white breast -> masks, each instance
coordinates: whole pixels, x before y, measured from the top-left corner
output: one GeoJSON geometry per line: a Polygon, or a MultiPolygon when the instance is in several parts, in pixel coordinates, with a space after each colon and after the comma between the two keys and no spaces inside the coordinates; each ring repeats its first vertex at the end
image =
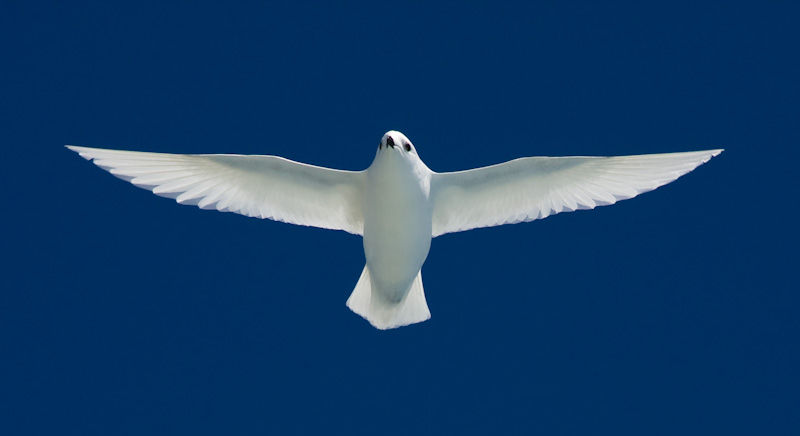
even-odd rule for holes
{"type": "Polygon", "coordinates": [[[414,165],[414,161],[394,150],[381,151],[367,171],[367,183],[364,208],[364,246],[367,263],[371,275],[372,289],[390,300],[399,301],[405,296],[426,258],[430,247],[432,231],[432,209],[429,202],[430,172],[414,165]]]}

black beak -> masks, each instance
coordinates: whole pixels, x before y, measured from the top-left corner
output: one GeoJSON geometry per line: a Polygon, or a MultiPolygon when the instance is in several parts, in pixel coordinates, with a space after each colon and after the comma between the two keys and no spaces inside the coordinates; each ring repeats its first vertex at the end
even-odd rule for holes
{"type": "Polygon", "coordinates": [[[395,146],[395,144],[393,139],[390,135],[386,140],[387,146],[394,148],[395,146]]]}

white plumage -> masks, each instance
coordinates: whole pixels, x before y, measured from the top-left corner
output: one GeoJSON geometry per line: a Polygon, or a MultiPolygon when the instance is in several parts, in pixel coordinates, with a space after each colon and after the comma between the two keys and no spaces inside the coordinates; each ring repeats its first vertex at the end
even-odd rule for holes
{"type": "Polygon", "coordinates": [[[340,171],[305,164],[274,156],[210,155],[194,155],[138,152],[110,150],[72,146],[67,147],[114,175],[161,196],[175,199],[179,203],[260,218],[267,218],[288,223],[346,231],[359,235],[363,233],[363,215],[360,198],[365,172],[340,171]]]}
{"type": "Polygon", "coordinates": [[[421,279],[421,268],[427,256],[432,238],[441,234],[539,219],[558,213],[612,204],[667,184],[719,154],[722,150],[615,157],[531,157],[471,170],[447,173],[434,173],[421,161],[412,143],[400,132],[390,131],[383,136],[375,159],[369,168],[359,172],[336,170],[309,165],[274,156],[194,155],[132,152],[68,146],[72,150],[118,177],[180,203],[295,224],[340,230],[363,236],[367,265],[346,305],[378,328],[387,329],[420,322],[430,318],[421,279]]]}
{"type": "Polygon", "coordinates": [[[722,152],[722,150],[612,157],[532,157],[518,159],[501,164],[470,170],[433,175],[433,236],[477,228],[535,220],[559,213],[613,204],[620,200],[628,199],[671,182],[722,152]]]}

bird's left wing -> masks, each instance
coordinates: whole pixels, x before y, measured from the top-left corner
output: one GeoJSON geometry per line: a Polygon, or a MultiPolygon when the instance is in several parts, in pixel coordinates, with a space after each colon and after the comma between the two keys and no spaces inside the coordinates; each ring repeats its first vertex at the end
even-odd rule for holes
{"type": "Polygon", "coordinates": [[[294,224],[341,230],[356,234],[363,234],[362,192],[364,172],[341,171],[304,164],[275,156],[213,155],[194,155],[136,152],[69,146],[67,147],[116,176],[162,196],[175,198],[178,203],[196,205],[201,208],[233,212],[252,217],[267,218],[294,224]]]}
{"type": "Polygon", "coordinates": [[[434,174],[431,184],[431,196],[433,203],[433,236],[472,229],[541,219],[553,214],[611,204],[629,198],[671,182],[722,152],[722,149],[693,152],[611,157],[535,157],[523,158],[492,166],[465,171],[434,174]]]}

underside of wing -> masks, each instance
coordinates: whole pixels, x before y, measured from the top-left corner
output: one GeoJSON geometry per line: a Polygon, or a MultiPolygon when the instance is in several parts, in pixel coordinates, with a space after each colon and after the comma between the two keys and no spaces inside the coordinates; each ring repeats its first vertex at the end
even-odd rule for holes
{"type": "Polygon", "coordinates": [[[361,191],[363,187],[363,172],[340,171],[304,164],[273,156],[213,155],[192,155],[120,151],[68,146],[72,150],[116,176],[164,197],[174,198],[180,204],[196,205],[201,208],[233,212],[252,217],[265,218],[295,224],[341,230],[356,234],[363,234],[363,213],[361,209],[361,191]]]}
{"type": "Polygon", "coordinates": [[[611,157],[529,157],[487,167],[457,172],[435,174],[432,181],[433,217],[433,236],[472,229],[541,219],[557,213],[613,204],[620,200],[628,199],[671,182],[722,152],[722,149],[695,152],[611,157]]]}

